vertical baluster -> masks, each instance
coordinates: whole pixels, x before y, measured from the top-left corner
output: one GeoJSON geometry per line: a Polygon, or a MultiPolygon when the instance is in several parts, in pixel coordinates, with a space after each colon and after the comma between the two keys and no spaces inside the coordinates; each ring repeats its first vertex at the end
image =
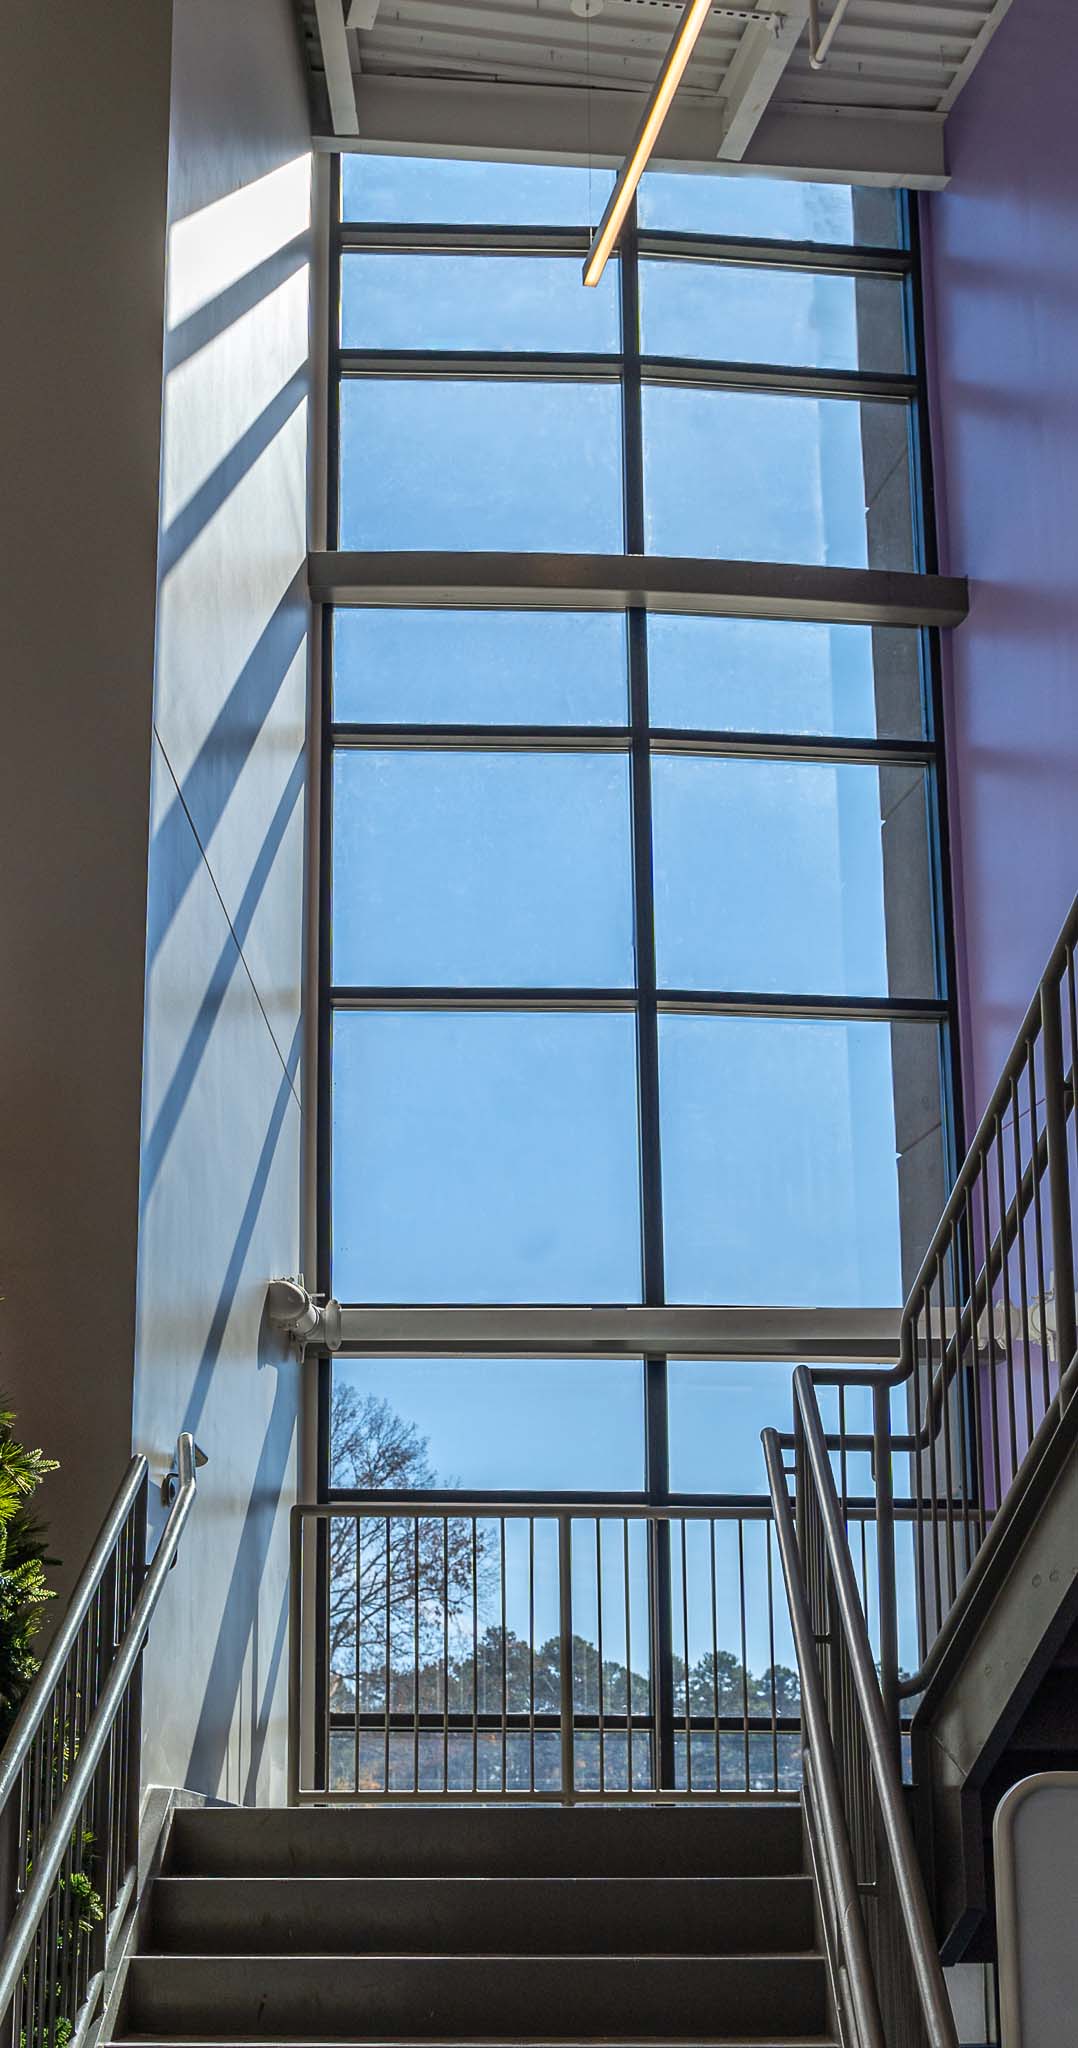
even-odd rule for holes
{"type": "Polygon", "coordinates": [[[711,1618],[712,1632],[712,1682],[714,1729],[715,1793],[721,1792],[721,1739],[720,1724],[721,1712],[718,1673],[718,1646],[716,1528],[716,1520],[713,1516],[708,1522],[711,1618]]]}
{"type": "Polygon", "coordinates": [[[449,1617],[450,1590],[449,1585],[450,1567],[449,1562],[450,1528],[449,1516],[445,1515],[442,1522],[443,1601],[442,1684],[443,1733],[442,1748],[443,1771],[442,1790],[447,1795],[450,1789],[449,1699],[450,1684],[449,1617]]]}
{"type": "Polygon", "coordinates": [[[967,1270],[967,1288],[970,1335],[972,1418],[972,1441],[969,1450],[973,1486],[974,1534],[972,1543],[967,1535],[966,1564],[968,1569],[975,1551],[984,1539],[987,1527],[985,1508],[986,1479],[985,1468],[986,1449],[981,1378],[981,1355],[976,1297],[978,1272],[971,1191],[967,1189],[962,1210],[965,1228],[964,1253],[967,1270]]]}
{"type": "MultiPolygon", "coordinates": [[[[1058,1368],[1061,1378],[1077,1350],[1073,1225],[1070,1198],[1067,1123],[1067,1082],[1062,1036],[1060,979],[1054,976],[1042,986],[1041,999],[1050,1226],[1053,1266],[1058,1368]]],[[[1065,957],[1068,1010],[1071,1030],[1071,1090],[1078,1076],[1078,1045],[1075,1040],[1076,1014],[1073,955],[1069,947],[1065,957]]]]}
{"type": "Polygon", "coordinates": [[[944,1493],[947,1571],[947,1604],[949,1608],[956,1596],[957,1582],[954,1528],[954,1483],[951,1436],[951,1391],[948,1374],[950,1348],[947,1337],[946,1257],[941,1253],[935,1262],[939,1298],[940,1340],[939,1404],[942,1426],[944,1461],[944,1493]]]}
{"type": "Polygon", "coordinates": [[[772,1788],[777,1794],[779,1788],[779,1779],[775,1637],[774,1582],[773,1561],[773,1521],[770,1514],[765,1524],[766,1534],[766,1548],[770,1697],[773,1777],[772,1788]]]}
{"type": "Polygon", "coordinates": [[[746,1794],[751,1790],[751,1754],[750,1709],[748,1685],[746,1580],[745,1564],[744,1518],[739,1516],[737,1521],[739,1586],[741,1669],[742,1675],[742,1701],[745,1780],[746,1794]]]}
{"type": "Polygon", "coordinates": [[[387,1516],[385,1520],[384,1650],[384,1770],[383,1791],[387,1796],[391,1789],[391,1697],[392,1675],[391,1618],[392,1533],[391,1519],[387,1516]]]}
{"type": "MultiPolygon", "coordinates": [[[[984,1237],[985,1309],[989,1380],[989,1411],[994,1496],[993,1515],[998,1509],[1002,1496],[1002,1473],[998,1389],[998,1368],[995,1333],[991,1250],[992,1240],[988,1160],[986,1155],[979,1174],[981,1193],[982,1228],[984,1237]]],[[[987,1486],[987,1473],[983,1482],[987,1486]]]]}
{"type": "Polygon", "coordinates": [[[421,1672],[420,1613],[421,1533],[421,1518],[417,1515],[413,1521],[414,1613],[413,1636],[413,1681],[412,1694],[413,1716],[413,1770],[412,1791],[418,1797],[420,1785],[420,1723],[421,1709],[420,1694],[421,1672]]]}
{"type": "Polygon", "coordinates": [[[623,1555],[625,1630],[625,1695],[627,1762],[627,1789],[630,1796],[634,1793],[634,1740],[632,1682],[633,1672],[631,1648],[631,1571],[630,1548],[630,1522],[627,1516],[623,1519],[623,1555]]]}
{"type": "MultiPolygon", "coordinates": [[[[1019,1296],[1023,1353],[1022,1372],[1024,1390],[1025,1434],[1023,1453],[1032,1441],[1034,1430],[1030,1345],[1029,1295],[1026,1252],[1025,1211],[1022,1192],[1024,1177],[1021,1142],[1019,1093],[1016,1079],[1012,1079],[1010,1087],[1013,1168],[1015,1183],[1015,1213],[1019,1284],[1019,1296]]],[[[1029,1058],[1029,1049],[1027,1045],[1025,1057],[1029,1058]]]]}
{"type": "Polygon", "coordinates": [[[1043,1176],[1040,1158],[1036,1077],[1036,1051],[1039,1040],[1036,1033],[1030,1044],[1026,1064],[1027,1098],[1030,1132],[1030,1150],[1032,1185],[1032,1208],[1034,1223],[1034,1253],[1040,1334],[1042,1413],[1047,1410],[1052,1397],[1049,1370],[1048,1324],[1048,1295],[1044,1251],[1044,1235],[1041,1203],[1043,1176]]]}
{"type": "Polygon", "coordinates": [[[681,1521],[681,1538],[680,1542],[682,1591],[684,1715],[686,1754],[686,1791],[691,1796],[693,1789],[692,1727],[691,1718],[690,1657],[688,1568],[687,1547],[687,1523],[684,1516],[681,1521]]]}
{"type": "Polygon", "coordinates": [[[1008,1486],[1018,1466],[1018,1435],[1016,1414],[1010,1290],[1009,1255],[1006,1239],[1007,1203],[1003,1138],[1001,1118],[994,1119],[993,1137],[996,1159],[996,1175],[999,1209],[999,1252],[1004,1328],[1003,1340],[1007,1409],[1010,1437],[1010,1464],[1007,1482],[1008,1486]]]}
{"type": "Polygon", "coordinates": [[[501,1787],[503,1794],[508,1790],[508,1742],[507,1695],[508,1681],[507,1636],[506,1559],[506,1521],[503,1515],[499,1522],[500,1623],[501,1707],[501,1787]]]}
{"type": "Polygon", "coordinates": [[[354,1522],[355,1563],[353,1688],[354,1701],[353,1756],[353,1789],[358,1796],[361,1780],[361,1732],[362,1664],[361,1658],[362,1632],[361,1516],[357,1515],[354,1522]]]}
{"type": "Polygon", "coordinates": [[[530,1785],[533,1793],[536,1789],[535,1718],[535,1526],[534,1517],[529,1517],[528,1591],[529,1693],[529,1731],[530,1785]]]}
{"type": "Polygon", "coordinates": [[[959,1582],[964,1578],[969,1562],[969,1485],[970,1440],[969,1395],[965,1354],[966,1290],[963,1285],[961,1219],[961,1208],[956,1215],[948,1237],[954,1306],[955,1333],[953,1358],[957,1430],[956,1463],[957,1483],[960,1494],[960,1548],[961,1552],[959,1582]]]}
{"type": "Polygon", "coordinates": [[[472,1594],[472,1742],[473,1792],[479,1794],[479,1667],[478,1642],[478,1527],[477,1518],[472,1516],[471,1590],[472,1594]]]}
{"type": "Polygon", "coordinates": [[[599,1766],[599,1783],[600,1795],[606,1791],[605,1753],[604,1674],[603,1641],[603,1606],[601,1518],[597,1515],[595,1519],[595,1557],[597,1604],[597,1651],[598,1661],[597,1684],[599,1766]]]}
{"type": "Polygon", "coordinates": [[[572,1552],[571,1517],[565,1512],[558,1517],[559,1546],[560,1714],[561,1786],[562,1802],[568,1804],[573,1802],[575,1789],[573,1662],[572,1606],[572,1552]]]}

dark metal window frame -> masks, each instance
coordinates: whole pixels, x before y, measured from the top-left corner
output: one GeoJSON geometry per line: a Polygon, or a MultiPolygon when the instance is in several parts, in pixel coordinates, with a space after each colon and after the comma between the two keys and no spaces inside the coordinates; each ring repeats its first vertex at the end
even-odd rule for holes
{"type": "MultiPolygon", "coordinates": [[[[654,729],[649,721],[646,612],[627,609],[629,722],[619,727],[483,726],[334,722],[332,691],[332,607],[324,607],[318,1219],[318,1286],[331,1290],[331,1033],[334,1013],[360,1009],[631,1010],[636,1016],[641,1167],[642,1306],[664,1303],[657,1020],[666,1013],[935,1022],[940,1030],[942,1095],[949,1154],[958,1149],[950,905],[947,896],[945,791],[940,756],[940,683],[938,633],[920,628],[923,737],[911,740],[654,729]],[[630,763],[636,984],[615,990],[335,986],[329,973],[333,763],[339,751],[377,748],[624,752],[630,763]],[[651,757],[676,752],[730,757],[923,766],[928,787],[939,997],[920,1001],[726,990],[661,990],[656,982],[652,890],[651,757]]],[[[341,222],[339,160],[334,160],[331,205],[328,545],[337,545],[339,502],[339,396],[342,379],[398,376],[541,381],[612,381],[620,385],[625,555],[644,554],[642,391],[650,383],[898,403],[907,409],[915,558],[925,576],[937,573],[925,389],[915,202],[900,194],[905,246],[891,249],[637,230],[633,216],[621,241],[618,268],[622,348],[612,355],[345,349],[340,345],[341,265],[349,252],[583,256],[588,230],[341,222]],[[907,369],[897,374],[651,358],[640,353],[639,262],[644,257],[847,276],[895,278],[902,286],[907,369]]],[[[670,1493],[665,1357],[645,1358],[646,1468],[644,1492],[611,1495],[611,1506],[640,1500],[676,1506],[670,1493]]],[[[367,1498],[330,1487],[329,1446],[330,1360],[323,1361],[320,1391],[319,1496],[322,1500],[367,1498]]]]}

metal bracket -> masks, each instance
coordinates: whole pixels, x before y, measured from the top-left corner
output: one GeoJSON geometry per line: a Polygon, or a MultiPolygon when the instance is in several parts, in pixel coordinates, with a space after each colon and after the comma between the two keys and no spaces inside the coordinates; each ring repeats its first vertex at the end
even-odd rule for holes
{"type": "MultiPolygon", "coordinates": [[[[164,1506],[171,1506],[176,1499],[181,1481],[176,1460],[161,1482],[161,1498],[164,1506]]],[[[202,1468],[209,1462],[208,1456],[196,1442],[193,1446],[195,1468],[202,1468]]]]}
{"type": "Polygon", "coordinates": [[[340,1304],[333,1297],[311,1296],[301,1274],[271,1281],[267,1290],[266,1313],[271,1326],[285,1331],[302,1352],[308,1349],[337,1351],[342,1343],[340,1304]]]}

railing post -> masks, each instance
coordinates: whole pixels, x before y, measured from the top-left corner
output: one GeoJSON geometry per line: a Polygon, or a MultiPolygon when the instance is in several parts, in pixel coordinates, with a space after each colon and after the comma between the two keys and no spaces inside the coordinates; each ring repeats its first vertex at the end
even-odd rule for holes
{"type": "MultiPolygon", "coordinates": [[[[125,1796],[125,1856],[127,1870],[138,1872],[140,1827],[144,1669],[144,1653],[140,1658],[132,1679],[126,1733],[127,1744],[125,1796]]],[[[146,1473],[133,1514],[131,1583],[126,1604],[128,1617],[141,1590],[145,1577],[148,1516],[148,1493],[149,1477],[146,1473]]]]}
{"type": "Polygon", "coordinates": [[[877,1556],[881,1689],[889,1726],[893,1737],[896,1762],[901,1752],[899,1717],[897,1608],[893,1482],[890,1411],[890,1386],[888,1380],[877,1380],[873,1386],[873,1454],[877,1503],[877,1556]]]}
{"type": "MultiPolygon", "coordinates": [[[[1067,1118],[1059,982],[1059,974],[1053,970],[1041,986],[1041,1014],[1045,1096],[1044,1113],[1047,1148],[1049,1200],[1058,1373],[1061,1380],[1076,1352],[1075,1283],[1067,1137],[1067,1118]]],[[[1078,1076],[1078,1048],[1072,1047],[1072,1069],[1078,1076]]]]}
{"type": "Polygon", "coordinates": [[[558,1519],[559,1571],[560,1695],[560,1740],[562,1801],[566,1804],[573,1804],[575,1789],[572,1593],[571,1516],[563,1512],[558,1519]]]}

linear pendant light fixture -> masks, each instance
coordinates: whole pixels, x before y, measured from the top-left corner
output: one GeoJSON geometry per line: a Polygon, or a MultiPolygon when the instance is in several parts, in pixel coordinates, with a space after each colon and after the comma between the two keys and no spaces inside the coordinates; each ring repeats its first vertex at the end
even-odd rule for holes
{"type": "Polygon", "coordinates": [[[597,286],[617,241],[641,177],[654,148],[673,99],[712,6],[714,0],[689,0],[674,36],[661,73],[637,133],[633,147],[620,172],[593,241],[583,272],[583,284],[589,287],[597,286]]]}

